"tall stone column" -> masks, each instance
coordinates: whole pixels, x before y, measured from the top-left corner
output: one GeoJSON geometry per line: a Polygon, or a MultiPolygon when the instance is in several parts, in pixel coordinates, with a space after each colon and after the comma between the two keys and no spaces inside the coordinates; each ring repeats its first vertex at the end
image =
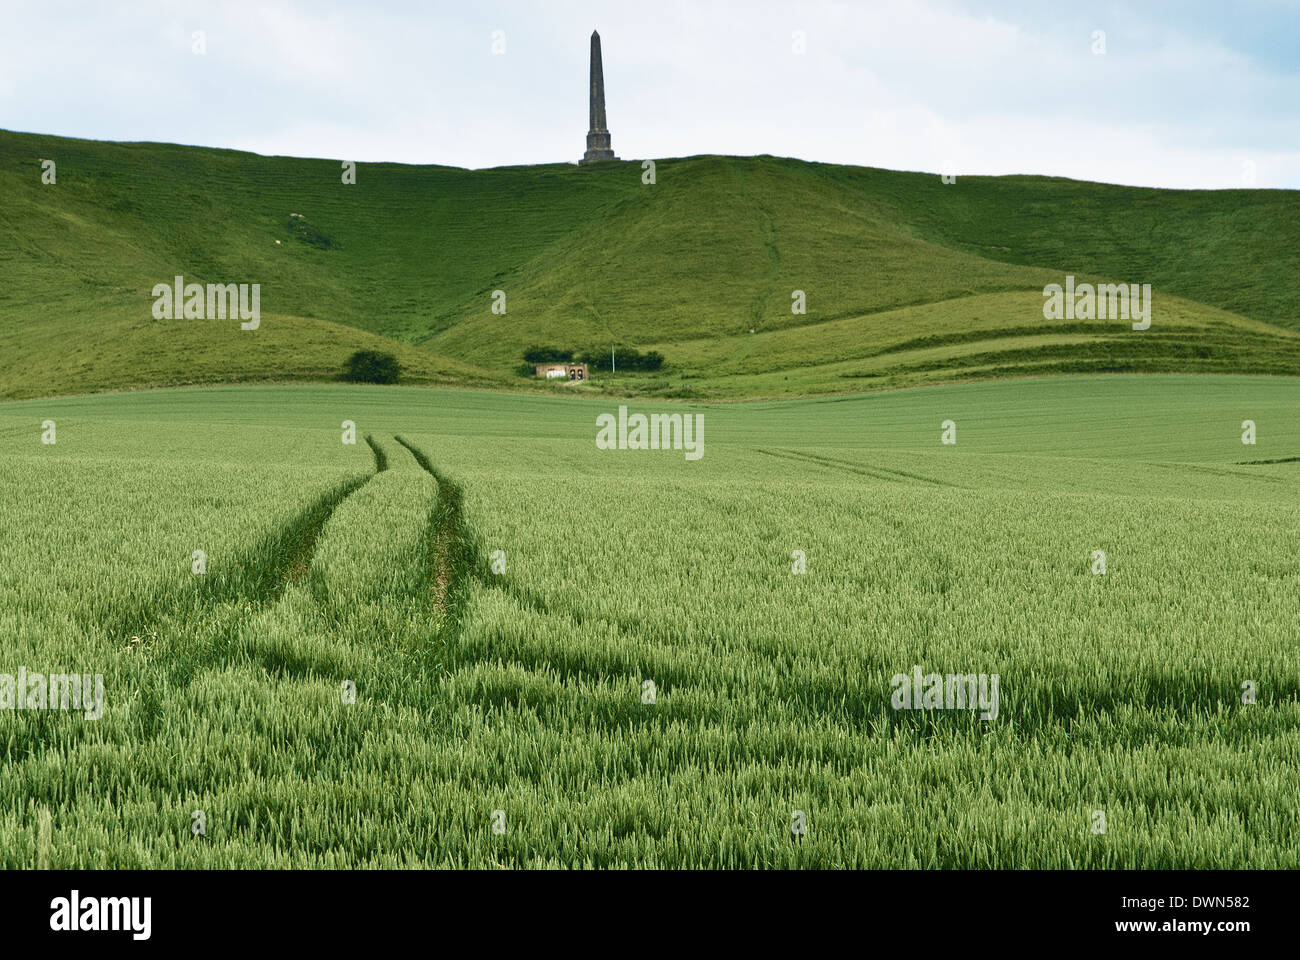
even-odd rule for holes
{"type": "Polygon", "coordinates": [[[587,149],[581,162],[586,163],[617,159],[611,148],[611,136],[606,125],[606,117],[602,59],[599,33],[594,30],[591,39],[590,68],[590,128],[587,137],[587,149]]]}

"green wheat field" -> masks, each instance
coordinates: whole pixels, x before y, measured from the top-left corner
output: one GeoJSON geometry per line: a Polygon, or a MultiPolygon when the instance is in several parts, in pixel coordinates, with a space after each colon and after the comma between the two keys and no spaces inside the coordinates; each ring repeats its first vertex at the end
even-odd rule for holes
{"type": "Polygon", "coordinates": [[[7,867],[1074,867],[1298,867],[1300,821],[1300,554],[1300,380],[1270,376],[1155,375],[1039,378],[931,386],[861,395],[718,404],[634,402],[637,410],[703,414],[705,453],[597,450],[592,438],[609,399],[415,387],[224,386],[15,401],[0,405],[0,627],[6,664],[104,674],[106,709],[98,721],[65,711],[0,712],[0,863],[7,867]],[[892,710],[890,676],[924,671],[998,674],[1002,705],[992,722],[963,710],[892,710]],[[955,421],[956,444],[941,444],[942,421],[955,421]],[[1257,444],[1241,443],[1245,419],[1257,424],[1257,444]]]}
{"type": "Polygon", "coordinates": [[[170,145],[109,143],[0,131],[0,863],[7,868],[460,867],[1298,868],[1300,859],[1300,222],[1291,190],[1148,190],[1033,176],[959,178],[755,156],[661,159],[652,185],[637,162],[490,169],[361,163],[354,185],[341,184],[339,163],[170,145]],[[198,284],[259,284],[261,324],[156,317],[151,290],[179,276],[198,284]],[[1087,283],[1151,284],[1151,321],[1044,318],[1044,289],[1070,276],[1087,283]],[[701,418],[703,451],[600,449],[598,421],[619,409],[701,418]],[[894,709],[894,678],[914,672],[998,677],[996,717],[971,709],[894,709]],[[582,383],[540,381],[522,359],[533,350],[658,352],[661,369],[598,371],[582,383]],[[103,712],[18,708],[11,680],[25,673],[103,675],[103,712]],[[403,368],[398,386],[341,384],[343,365],[358,349],[391,354],[403,368]]]}

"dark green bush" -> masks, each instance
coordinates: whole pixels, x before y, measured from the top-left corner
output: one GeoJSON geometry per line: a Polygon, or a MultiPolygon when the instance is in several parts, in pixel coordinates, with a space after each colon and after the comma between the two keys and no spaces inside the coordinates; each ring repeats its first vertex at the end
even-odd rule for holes
{"type": "MultiPolygon", "coordinates": [[[[656,351],[643,352],[631,347],[614,348],[614,370],[627,372],[636,371],[657,371],[663,366],[664,356],[656,351]]],[[[582,354],[578,359],[594,369],[605,371],[611,370],[611,354],[609,350],[593,350],[582,354]]]]}
{"type": "Polygon", "coordinates": [[[363,350],[353,353],[346,363],[342,377],[343,381],[385,384],[397,383],[400,376],[401,366],[394,355],[374,351],[363,350]]]}
{"type": "MultiPolygon", "coordinates": [[[[611,354],[608,348],[588,350],[580,353],[574,350],[547,346],[534,346],[527,349],[523,355],[525,361],[530,364],[579,362],[587,364],[591,369],[607,371],[611,370],[611,354]]],[[[614,354],[614,366],[617,371],[656,371],[662,367],[665,358],[657,351],[642,352],[632,347],[616,347],[614,354]]]]}
{"type": "Polygon", "coordinates": [[[332,248],[334,244],[333,238],[324,233],[301,216],[292,214],[287,218],[286,225],[289,232],[298,239],[303,242],[318,248],[327,250],[332,248]]]}
{"type": "Polygon", "coordinates": [[[524,351],[523,358],[528,363],[535,364],[561,362],[567,363],[573,361],[574,350],[547,346],[533,346],[524,351]]]}

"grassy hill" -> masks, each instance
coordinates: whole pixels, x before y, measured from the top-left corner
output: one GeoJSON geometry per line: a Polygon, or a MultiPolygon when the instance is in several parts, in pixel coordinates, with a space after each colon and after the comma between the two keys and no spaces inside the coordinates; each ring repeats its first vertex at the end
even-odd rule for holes
{"type": "Polygon", "coordinates": [[[1292,191],[1162,191],[1026,176],[960,179],[770,158],[698,157],[657,162],[657,183],[645,185],[637,162],[467,170],[434,166],[361,164],[355,185],[342,185],[339,161],[265,157],[233,151],[155,144],[114,144],[0,131],[0,398],[193,383],[333,379],[351,351],[364,347],[396,352],[412,381],[551,390],[514,372],[527,345],[654,348],[668,358],[658,374],[602,376],[580,389],[705,398],[846,392],[943,380],[1065,373],[1169,371],[1300,374],[1300,222],[1292,191]],[[1135,333],[1125,321],[1044,321],[1042,288],[1070,273],[1084,280],[1152,284],[1156,302],[1151,330],[1135,333]],[[261,283],[263,321],[254,333],[225,320],[154,320],[150,290],[178,274],[193,282],[261,283]],[[42,158],[57,162],[57,184],[41,184],[42,158]],[[506,315],[491,312],[493,290],[506,291],[506,315]],[[791,313],[793,290],[806,293],[807,314],[791,313]]]}

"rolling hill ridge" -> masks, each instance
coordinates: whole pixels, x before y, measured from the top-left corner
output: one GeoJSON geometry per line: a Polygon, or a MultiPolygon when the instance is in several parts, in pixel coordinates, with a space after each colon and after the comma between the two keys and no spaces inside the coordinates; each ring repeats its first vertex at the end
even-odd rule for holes
{"type": "Polygon", "coordinates": [[[437,166],[360,163],[354,186],[341,183],[340,163],[171,145],[106,143],[0,131],[0,398],[196,383],[330,380],[356,348],[384,349],[399,356],[409,382],[552,390],[516,372],[529,345],[656,349],[668,359],[659,373],[602,375],[579,389],[674,397],[728,398],[841,393],[955,379],[1097,372],[1210,372],[1300,375],[1300,227],[1293,191],[1163,191],[1036,177],[962,177],[947,186],[937,176],[764,157],[697,157],[656,161],[656,183],[644,184],[640,162],[463,170],[437,166]],[[1152,284],[1154,307],[1151,329],[1137,333],[1126,320],[1045,320],[1042,289],[1070,274],[1081,282],[1152,284]],[[155,320],[150,290],[179,274],[192,283],[260,283],[262,323],[251,333],[226,320],[155,320]],[[41,183],[42,158],[57,162],[57,182],[41,183]],[[791,312],[795,290],[804,292],[806,313],[791,312]],[[506,313],[491,310],[496,290],[505,293],[506,313]]]}

